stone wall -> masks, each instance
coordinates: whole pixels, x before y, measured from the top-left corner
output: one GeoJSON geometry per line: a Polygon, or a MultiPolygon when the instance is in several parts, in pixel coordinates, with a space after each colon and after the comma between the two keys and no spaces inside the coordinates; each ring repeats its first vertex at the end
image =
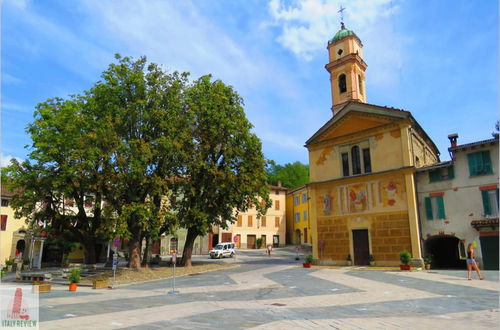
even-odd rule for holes
{"type": "Polygon", "coordinates": [[[372,253],[377,262],[392,261],[399,261],[399,254],[403,249],[411,252],[411,241],[408,214],[406,213],[397,213],[394,214],[374,216],[372,221],[370,233],[372,246],[372,253]]]}
{"type": "Polygon", "coordinates": [[[349,253],[349,233],[347,225],[347,218],[330,218],[326,219],[318,220],[318,240],[324,242],[324,248],[321,254],[322,259],[342,260],[346,260],[346,258],[349,253]]]}

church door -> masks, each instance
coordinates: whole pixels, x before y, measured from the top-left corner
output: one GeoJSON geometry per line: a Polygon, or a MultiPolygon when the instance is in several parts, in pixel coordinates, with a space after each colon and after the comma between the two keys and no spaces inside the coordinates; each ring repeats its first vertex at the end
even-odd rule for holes
{"type": "Polygon", "coordinates": [[[353,236],[354,258],[354,265],[358,265],[361,266],[365,265],[369,265],[369,250],[368,231],[366,228],[361,230],[353,230],[353,236]]]}

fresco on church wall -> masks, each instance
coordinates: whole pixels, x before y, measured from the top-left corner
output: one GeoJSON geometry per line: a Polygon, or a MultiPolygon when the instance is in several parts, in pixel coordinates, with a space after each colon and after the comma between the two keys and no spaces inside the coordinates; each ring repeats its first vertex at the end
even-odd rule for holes
{"type": "Polygon", "coordinates": [[[395,178],[348,185],[341,185],[333,187],[330,189],[320,189],[318,192],[318,199],[316,200],[317,214],[320,216],[331,216],[362,213],[367,212],[375,212],[396,211],[406,209],[406,193],[403,178],[395,178]]]}
{"type": "Polygon", "coordinates": [[[349,193],[349,209],[350,213],[364,212],[368,208],[366,184],[358,184],[349,186],[348,195],[349,193]]]}
{"type": "Polygon", "coordinates": [[[404,185],[401,179],[392,179],[390,180],[381,181],[379,185],[380,189],[381,200],[384,207],[401,207],[403,203],[406,199],[405,198],[405,192],[404,185]]]}

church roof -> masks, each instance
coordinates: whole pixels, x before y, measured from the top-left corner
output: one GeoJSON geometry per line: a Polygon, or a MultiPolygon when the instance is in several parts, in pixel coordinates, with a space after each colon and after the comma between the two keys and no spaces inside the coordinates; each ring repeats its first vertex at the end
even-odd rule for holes
{"type": "Polygon", "coordinates": [[[429,144],[433,148],[437,155],[441,154],[432,140],[414,118],[409,111],[404,110],[391,107],[382,106],[371,104],[355,101],[349,101],[328,121],[310,138],[306,141],[305,145],[306,147],[315,143],[319,137],[326,133],[327,131],[347,114],[352,111],[355,112],[370,113],[384,115],[401,119],[408,119],[413,124],[415,128],[429,144]]]}
{"type": "Polygon", "coordinates": [[[334,36],[331,40],[329,40],[328,44],[331,44],[336,42],[340,40],[349,36],[354,36],[361,44],[361,42],[357,35],[351,30],[346,29],[343,22],[342,24],[341,22],[341,28],[334,36]]]}

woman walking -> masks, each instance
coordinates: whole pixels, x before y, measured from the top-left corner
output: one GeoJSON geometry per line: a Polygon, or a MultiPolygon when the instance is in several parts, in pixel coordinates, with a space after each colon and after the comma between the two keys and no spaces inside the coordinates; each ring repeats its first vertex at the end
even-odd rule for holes
{"type": "Polygon", "coordinates": [[[473,244],[468,244],[467,251],[467,258],[468,276],[468,280],[471,280],[471,273],[473,268],[475,269],[478,275],[480,280],[483,280],[484,278],[481,274],[479,268],[475,259],[474,252],[473,244]]]}

